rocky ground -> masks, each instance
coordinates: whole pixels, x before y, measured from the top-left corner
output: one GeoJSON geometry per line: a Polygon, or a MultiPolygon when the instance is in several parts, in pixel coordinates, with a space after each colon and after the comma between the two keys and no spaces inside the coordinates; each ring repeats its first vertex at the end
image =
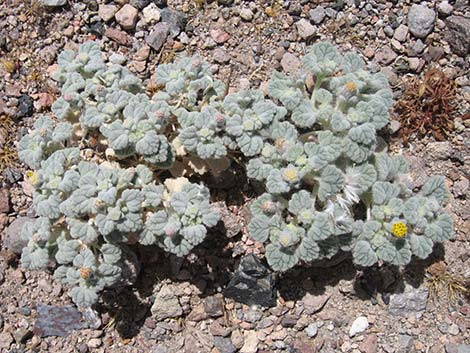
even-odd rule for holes
{"type": "Polygon", "coordinates": [[[470,352],[470,305],[464,294],[470,280],[470,210],[469,206],[470,150],[470,74],[470,7],[466,1],[382,1],[340,0],[329,2],[317,0],[274,1],[136,0],[95,1],[35,0],[4,0],[0,5],[0,232],[0,352],[113,352],[191,353],[318,352],[438,352],[457,353],[470,352]],[[273,276],[252,258],[245,258],[258,272],[256,281],[236,270],[243,254],[261,252],[260,246],[248,238],[244,226],[247,216],[243,201],[250,197],[251,189],[246,186],[238,193],[221,189],[216,197],[228,206],[223,227],[184,261],[164,254],[155,249],[142,249],[143,266],[135,287],[105,294],[97,309],[80,312],[72,305],[65,288],[47,273],[26,271],[18,266],[19,232],[22,223],[30,215],[31,187],[23,181],[24,169],[15,159],[15,144],[41,112],[47,113],[59,90],[49,77],[59,52],[90,39],[98,39],[104,52],[121,52],[129,59],[128,67],[144,79],[150,90],[155,66],[182,54],[199,54],[212,64],[213,71],[233,89],[263,86],[273,69],[295,72],[307,44],[326,39],[336,43],[342,50],[355,49],[365,57],[371,70],[384,72],[390,80],[397,100],[401,98],[409,80],[434,67],[443,71],[456,85],[454,127],[444,141],[437,141],[431,136],[416,138],[411,134],[409,146],[401,143],[399,116],[394,116],[389,137],[392,151],[403,152],[410,162],[416,186],[420,186],[427,175],[438,173],[444,175],[452,195],[448,208],[454,219],[457,238],[436,249],[431,259],[412,263],[401,271],[391,268],[362,271],[353,267],[350,258],[339,256],[325,267],[294,270],[276,279],[277,287],[272,290],[273,276]],[[249,288],[248,292],[233,284],[233,278],[244,278],[249,288]],[[238,303],[247,299],[273,305],[269,308],[238,303]]]}

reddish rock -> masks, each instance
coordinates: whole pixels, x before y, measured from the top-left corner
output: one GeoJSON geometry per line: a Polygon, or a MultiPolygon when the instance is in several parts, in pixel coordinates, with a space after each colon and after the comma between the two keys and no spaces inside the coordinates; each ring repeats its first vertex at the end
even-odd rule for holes
{"type": "Polygon", "coordinates": [[[0,189],[0,213],[8,213],[10,209],[10,200],[9,193],[8,189],[0,189]]]}
{"type": "Polygon", "coordinates": [[[131,38],[128,34],[124,32],[114,28],[108,27],[105,31],[105,36],[118,43],[119,44],[123,45],[127,45],[131,42],[131,38]]]}
{"type": "Polygon", "coordinates": [[[229,40],[230,39],[230,35],[224,31],[220,29],[215,29],[210,31],[210,34],[212,38],[216,43],[221,44],[229,40]]]}

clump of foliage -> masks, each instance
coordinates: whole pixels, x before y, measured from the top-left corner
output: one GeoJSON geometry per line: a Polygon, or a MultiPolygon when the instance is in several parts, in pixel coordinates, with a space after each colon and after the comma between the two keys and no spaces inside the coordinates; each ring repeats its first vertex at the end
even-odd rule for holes
{"type": "Polygon", "coordinates": [[[446,76],[444,72],[436,68],[432,68],[425,73],[422,79],[414,77],[408,83],[405,91],[394,107],[394,111],[396,118],[402,126],[398,133],[406,145],[412,136],[423,137],[430,134],[437,140],[441,141],[445,139],[453,129],[454,126],[453,121],[457,108],[455,100],[456,86],[455,81],[446,76]]]}
{"type": "Polygon", "coordinates": [[[330,43],[313,45],[303,60],[304,72],[292,78],[276,71],[271,78],[267,97],[258,90],[246,90],[224,96],[225,86],[213,77],[207,64],[196,58],[184,58],[174,63],[159,65],[156,74],[156,84],[163,88],[151,97],[143,93],[141,81],[124,67],[125,58],[114,54],[105,62],[97,43],[88,42],[80,46],[78,53],[63,51],[59,57],[60,70],[54,75],[63,91],[51,108],[59,123],[47,117],[40,117],[31,132],[19,142],[19,157],[31,168],[30,179],[35,187],[33,203],[39,218],[25,227],[23,235],[29,242],[22,255],[22,264],[33,269],[46,266],[52,260],[59,264],[54,275],[72,287],[71,296],[78,305],[90,305],[97,301],[99,291],[117,284],[122,277],[125,255],[133,243],[153,244],[182,257],[204,240],[209,228],[217,224],[219,216],[211,206],[209,191],[204,185],[192,183],[185,177],[209,172],[216,174],[229,166],[231,157],[237,154],[246,165],[247,175],[265,185],[266,192],[255,200],[251,207],[253,215],[248,227],[251,237],[265,244],[267,262],[275,271],[285,271],[298,264],[332,257],[340,250],[352,252],[356,264],[367,267],[381,261],[404,266],[415,256],[425,258],[431,253],[434,243],[449,239],[453,234],[450,216],[441,211],[448,195],[442,177],[432,177],[417,194],[408,187],[406,161],[400,156],[391,156],[377,150],[377,132],[388,123],[392,95],[384,75],[367,73],[361,58],[353,53],[339,54],[330,43]],[[306,86],[307,75],[315,76],[315,86],[310,90],[306,86]],[[93,139],[93,150],[86,148],[93,139]]]}

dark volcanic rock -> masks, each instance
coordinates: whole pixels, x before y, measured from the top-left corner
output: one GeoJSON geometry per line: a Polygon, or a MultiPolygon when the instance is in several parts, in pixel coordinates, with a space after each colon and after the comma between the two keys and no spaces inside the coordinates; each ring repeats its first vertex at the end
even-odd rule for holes
{"type": "Polygon", "coordinates": [[[38,316],[33,330],[34,334],[41,337],[54,336],[66,336],[74,330],[82,329],[86,327],[81,314],[74,306],[55,306],[40,304],[37,307],[38,316]]]}
{"type": "Polygon", "coordinates": [[[453,51],[459,55],[464,56],[470,53],[470,19],[460,16],[451,16],[446,19],[446,23],[448,30],[446,34],[446,38],[450,45],[453,51]]]}
{"type": "Polygon", "coordinates": [[[224,292],[225,297],[232,298],[239,302],[249,305],[258,305],[268,307],[275,305],[275,285],[273,275],[269,269],[261,263],[261,261],[254,255],[250,254],[241,259],[239,266],[233,276],[224,292]]]}

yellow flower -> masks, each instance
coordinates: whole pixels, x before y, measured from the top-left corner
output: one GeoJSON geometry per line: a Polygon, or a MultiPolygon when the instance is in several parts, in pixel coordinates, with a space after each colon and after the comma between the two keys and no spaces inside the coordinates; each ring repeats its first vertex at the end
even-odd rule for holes
{"type": "Polygon", "coordinates": [[[392,225],[391,231],[393,235],[399,238],[403,238],[406,235],[407,231],[407,227],[405,223],[401,222],[398,222],[392,225]]]}
{"type": "Polygon", "coordinates": [[[357,86],[354,82],[350,81],[351,82],[347,82],[344,86],[346,90],[350,92],[354,92],[356,90],[357,86]]]}
{"type": "Polygon", "coordinates": [[[80,277],[86,280],[90,278],[92,270],[90,270],[92,269],[87,267],[83,267],[79,269],[79,271],[80,277]]]}
{"type": "Polygon", "coordinates": [[[38,182],[39,181],[38,174],[36,172],[32,171],[28,171],[25,173],[31,185],[35,186],[38,182]]]}
{"type": "Polygon", "coordinates": [[[294,169],[288,168],[290,169],[286,169],[283,173],[283,176],[286,181],[293,182],[297,180],[298,178],[298,174],[296,170],[294,169]]]}

